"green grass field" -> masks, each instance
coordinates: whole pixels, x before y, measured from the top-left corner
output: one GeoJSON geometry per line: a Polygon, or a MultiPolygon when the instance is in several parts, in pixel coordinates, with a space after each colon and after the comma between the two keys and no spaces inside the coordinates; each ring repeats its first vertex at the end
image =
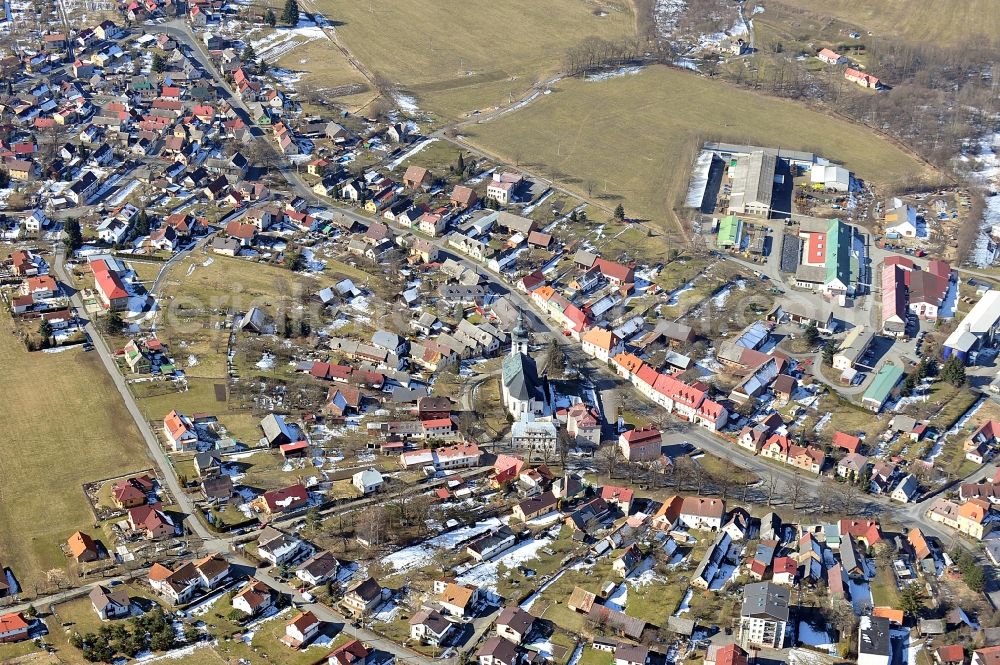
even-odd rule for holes
{"type": "Polygon", "coordinates": [[[5,313],[0,316],[0,364],[4,378],[5,412],[0,428],[0,479],[0,561],[12,568],[26,593],[33,595],[36,583],[43,588],[46,570],[66,568],[67,560],[59,548],[73,531],[91,529],[94,521],[81,484],[150,466],[144,444],[96,353],[74,349],[52,354],[40,352],[29,354],[11,333],[13,322],[5,313]]]}
{"type": "Polygon", "coordinates": [[[566,49],[591,36],[615,39],[634,33],[634,19],[629,4],[620,0],[555,0],[545,3],[518,2],[500,3],[477,0],[461,3],[415,3],[396,0],[344,3],[319,0],[315,5],[332,19],[342,23],[336,30],[348,49],[373,72],[415,96],[419,107],[453,118],[473,110],[505,103],[512,94],[515,98],[547,74],[558,71],[566,49]]]}
{"type": "Polygon", "coordinates": [[[467,141],[490,153],[546,175],[587,197],[607,197],[606,204],[612,206],[621,201],[628,213],[661,222],[686,188],[696,149],[702,140],[717,139],[813,151],[844,163],[862,177],[877,183],[890,183],[924,173],[925,167],[913,156],[864,128],[809,109],[793,102],[772,98],[685,72],[654,65],[642,73],[598,82],[575,79],[560,83],[551,94],[492,123],[468,127],[464,132],[467,141]]]}
{"type": "Polygon", "coordinates": [[[806,10],[841,20],[865,30],[915,41],[927,41],[938,44],[956,46],[978,43],[1000,46],[1000,13],[994,0],[964,0],[960,2],[943,2],[939,0],[882,0],[875,2],[864,0],[777,0],[778,4],[786,5],[795,14],[806,10]]]}

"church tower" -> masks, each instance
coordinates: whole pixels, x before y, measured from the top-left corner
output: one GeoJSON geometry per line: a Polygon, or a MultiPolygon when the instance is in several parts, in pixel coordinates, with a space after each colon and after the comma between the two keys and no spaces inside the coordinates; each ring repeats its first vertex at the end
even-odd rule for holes
{"type": "Polygon", "coordinates": [[[523,354],[527,356],[529,352],[530,335],[525,324],[523,310],[519,310],[519,315],[517,323],[511,334],[511,355],[523,354]]]}

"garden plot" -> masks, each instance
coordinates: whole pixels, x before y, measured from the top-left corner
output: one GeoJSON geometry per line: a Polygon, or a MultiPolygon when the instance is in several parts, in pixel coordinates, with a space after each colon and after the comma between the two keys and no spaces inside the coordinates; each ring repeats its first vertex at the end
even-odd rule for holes
{"type": "Polygon", "coordinates": [[[417,545],[405,548],[387,556],[384,560],[387,565],[392,566],[396,573],[405,572],[423,566],[439,551],[455,551],[463,544],[478,536],[501,526],[502,522],[496,518],[491,518],[472,525],[455,529],[437,536],[417,545]]]}
{"type": "Polygon", "coordinates": [[[509,570],[516,568],[538,557],[539,552],[553,541],[550,537],[531,540],[527,540],[517,544],[498,558],[484,562],[472,568],[457,578],[459,584],[469,584],[496,592],[498,580],[502,570],[504,575],[509,574],[509,570]]]}
{"type": "Polygon", "coordinates": [[[800,621],[798,628],[798,639],[799,643],[805,646],[809,646],[826,652],[832,655],[836,655],[836,643],[825,630],[821,630],[814,627],[806,621],[800,621]]]}
{"type": "Polygon", "coordinates": [[[629,588],[638,588],[660,579],[653,570],[656,560],[652,557],[646,557],[626,578],[622,583],[618,585],[610,595],[605,605],[613,609],[624,612],[628,602],[628,594],[629,588]]]}

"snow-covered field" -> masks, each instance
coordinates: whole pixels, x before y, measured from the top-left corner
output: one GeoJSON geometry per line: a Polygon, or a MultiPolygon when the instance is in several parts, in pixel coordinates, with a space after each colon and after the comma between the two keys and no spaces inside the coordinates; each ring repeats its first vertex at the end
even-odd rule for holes
{"type": "Polygon", "coordinates": [[[295,28],[279,28],[275,29],[265,36],[250,40],[250,44],[261,61],[273,62],[297,47],[316,40],[327,38],[323,30],[312,21],[303,17],[295,28]]]}

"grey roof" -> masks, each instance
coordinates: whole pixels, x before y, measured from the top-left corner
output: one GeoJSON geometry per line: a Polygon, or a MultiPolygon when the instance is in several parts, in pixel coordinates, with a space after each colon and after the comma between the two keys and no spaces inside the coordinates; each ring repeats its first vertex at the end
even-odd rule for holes
{"type": "Polygon", "coordinates": [[[264,312],[257,307],[253,307],[243,316],[238,325],[238,328],[242,330],[249,328],[257,332],[263,331],[265,320],[264,312]]]}
{"type": "Polygon", "coordinates": [[[657,322],[654,330],[671,340],[684,341],[688,341],[693,338],[693,330],[691,326],[666,320],[662,320],[657,322]]]}
{"type": "Polygon", "coordinates": [[[761,517],[761,525],[759,535],[762,540],[781,540],[782,523],[780,517],[776,512],[771,512],[761,517]]]}
{"type": "Polygon", "coordinates": [[[509,539],[516,536],[507,526],[501,526],[495,531],[478,538],[468,544],[468,549],[481,554],[485,551],[497,546],[509,539]]]}
{"type": "Polygon", "coordinates": [[[272,527],[266,527],[260,534],[258,538],[257,545],[258,550],[262,550],[270,552],[285,547],[286,545],[301,542],[298,538],[278,530],[272,527]]]}
{"type": "Polygon", "coordinates": [[[896,489],[896,491],[902,492],[907,498],[912,498],[917,491],[918,487],[918,483],[917,479],[913,474],[909,474],[900,482],[896,489]]]}
{"type": "Polygon", "coordinates": [[[216,451],[198,453],[195,458],[195,462],[196,466],[199,470],[203,470],[221,464],[222,456],[220,452],[216,451]]]}
{"type": "Polygon", "coordinates": [[[864,616],[860,620],[858,653],[885,656],[891,656],[892,650],[890,638],[890,623],[888,618],[864,616]]]}
{"type": "Polygon", "coordinates": [[[214,499],[226,499],[230,497],[234,494],[234,489],[231,476],[224,474],[215,477],[202,480],[202,489],[207,498],[214,499]]]}
{"type": "Polygon", "coordinates": [[[649,656],[649,648],[641,645],[633,645],[625,643],[619,643],[614,650],[614,657],[616,661],[624,661],[630,663],[645,663],[649,656]]]}
{"type": "Polygon", "coordinates": [[[294,434],[289,426],[285,422],[282,416],[272,413],[265,417],[261,422],[261,427],[268,442],[274,445],[278,440],[287,439],[285,442],[292,442],[294,434]]]}
{"type": "Polygon", "coordinates": [[[524,401],[532,399],[543,400],[543,394],[542,387],[537,374],[537,365],[532,357],[520,353],[506,355],[502,362],[502,379],[510,395],[516,399],[524,401]]]}
{"type": "Polygon", "coordinates": [[[395,350],[403,342],[402,338],[394,333],[384,330],[377,330],[372,337],[372,344],[379,347],[391,350],[395,350]]]}
{"type": "Polygon", "coordinates": [[[850,575],[853,572],[861,569],[853,539],[847,534],[842,541],[840,547],[840,554],[843,570],[850,575]]]}
{"type": "Polygon", "coordinates": [[[597,259],[597,255],[589,251],[580,248],[575,254],[573,259],[575,263],[585,266],[588,268],[592,267],[597,259]]]}
{"type": "Polygon", "coordinates": [[[363,581],[357,583],[347,592],[356,594],[366,602],[370,602],[376,598],[381,596],[382,592],[382,586],[373,578],[369,577],[363,581]]]}
{"type": "Polygon", "coordinates": [[[747,204],[756,204],[770,208],[772,198],[777,160],[776,156],[767,154],[762,151],[755,151],[746,156],[738,156],[736,164],[731,171],[732,189],[729,208],[731,212],[744,212],[747,204]]]}
{"type": "Polygon", "coordinates": [[[211,246],[213,250],[238,252],[241,247],[240,242],[234,238],[228,237],[221,237],[217,236],[212,239],[211,246]]]}
{"type": "Polygon", "coordinates": [[[767,582],[760,582],[744,586],[744,599],[741,609],[741,616],[746,617],[761,618],[787,621],[789,617],[789,592],[786,588],[767,582]]]}
{"type": "Polygon", "coordinates": [[[758,543],[754,559],[760,561],[768,565],[773,561],[778,544],[776,540],[762,540],[758,543]]]}
{"type": "Polygon", "coordinates": [[[683,635],[690,636],[692,635],[696,626],[696,620],[670,616],[667,621],[667,628],[672,632],[683,635]]]}

